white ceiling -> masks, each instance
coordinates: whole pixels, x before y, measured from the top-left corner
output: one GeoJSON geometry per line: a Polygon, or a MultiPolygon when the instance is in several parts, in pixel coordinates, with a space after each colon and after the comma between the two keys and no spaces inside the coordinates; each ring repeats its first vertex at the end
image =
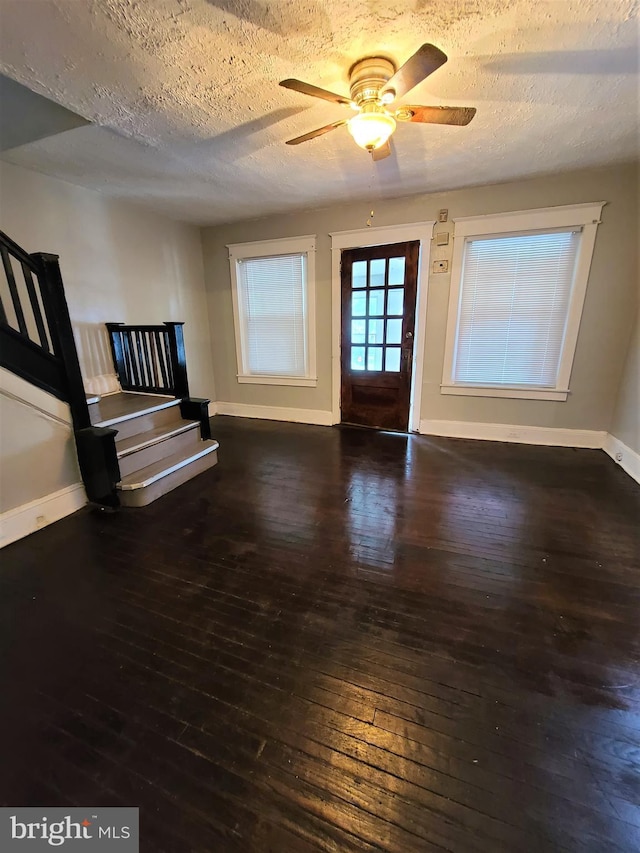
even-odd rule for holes
{"type": "Polygon", "coordinates": [[[177,219],[212,224],[349,200],[444,190],[632,159],[638,156],[638,3],[631,0],[288,0],[0,0],[0,71],[94,123],[10,150],[2,159],[117,197],[141,203],[177,219]],[[350,114],[347,108],[288,91],[276,85],[283,78],[296,77],[346,95],[348,67],[361,56],[382,53],[402,63],[424,42],[434,43],[450,57],[448,62],[409,94],[409,103],[476,106],[479,113],[468,127],[401,124],[394,136],[394,156],[375,164],[343,128],[299,146],[284,146],[287,139],[350,114]]]}

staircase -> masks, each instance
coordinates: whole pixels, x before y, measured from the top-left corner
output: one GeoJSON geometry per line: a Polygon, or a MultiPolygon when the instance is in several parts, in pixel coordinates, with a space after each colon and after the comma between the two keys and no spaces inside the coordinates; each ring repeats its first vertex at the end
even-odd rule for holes
{"type": "Polygon", "coordinates": [[[201,420],[182,417],[180,408],[181,400],[167,396],[122,392],[103,397],[88,406],[93,426],[117,430],[115,445],[120,477],[116,487],[120,503],[125,506],[136,507],[144,506],[216,464],[218,441],[201,437],[201,420]]]}
{"type": "Polygon", "coordinates": [[[211,439],[207,399],[189,397],[182,323],[172,321],[157,325],[130,325],[106,323],[121,392],[98,398],[86,396],[57,256],[44,253],[29,254],[0,231],[0,257],[5,276],[0,281],[0,365],[69,404],[80,469],[88,500],[104,506],[144,506],[217,463],[218,442],[211,439]]]}

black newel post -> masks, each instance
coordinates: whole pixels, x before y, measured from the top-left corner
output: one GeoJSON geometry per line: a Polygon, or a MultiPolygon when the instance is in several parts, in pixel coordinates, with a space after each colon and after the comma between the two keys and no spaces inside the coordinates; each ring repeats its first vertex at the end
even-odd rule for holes
{"type": "Polygon", "coordinates": [[[170,357],[174,383],[174,395],[181,398],[189,396],[186,362],[183,333],[183,328],[184,322],[165,322],[164,324],[168,330],[170,357]]]}
{"type": "Polygon", "coordinates": [[[43,303],[52,340],[54,353],[62,360],[68,384],[68,400],[75,430],[83,429],[90,426],[90,419],[82,376],[79,363],[58,260],[58,255],[40,252],[30,255],[40,267],[42,274],[40,278],[43,303]]]}

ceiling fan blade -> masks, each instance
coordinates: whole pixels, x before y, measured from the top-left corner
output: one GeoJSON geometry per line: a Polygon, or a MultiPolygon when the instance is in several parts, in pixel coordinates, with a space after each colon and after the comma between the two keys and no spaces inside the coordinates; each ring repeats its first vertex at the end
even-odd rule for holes
{"type": "Polygon", "coordinates": [[[435,106],[403,105],[396,113],[395,118],[400,121],[404,121],[465,126],[472,120],[476,113],[476,108],[448,107],[435,106]]]}
{"type": "Polygon", "coordinates": [[[372,150],[371,154],[374,161],[378,161],[386,158],[391,155],[391,147],[390,140],[387,140],[387,142],[377,148],[372,150]]]}
{"type": "Polygon", "coordinates": [[[447,61],[447,56],[438,48],[432,44],[426,43],[421,46],[418,51],[405,62],[388,81],[381,91],[382,95],[390,92],[394,92],[394,99],[402,97],[447,61]]]}
{"type": "Polygon", "coordinates": [[[296,145],[327,133],[343,125],[347,124],[347,120],[340,120],[309,132],[286,142],[287,145],[296,145]]]}
{"type": "Polygon", "coordinates": [[[323,99],[329,101],[342,104],[349,106],[353,105],[352,100],[346,96],[342,96],[324,89],[315,86],[293,78],[280,81],[279,86],[311,96],[323,99]]]}

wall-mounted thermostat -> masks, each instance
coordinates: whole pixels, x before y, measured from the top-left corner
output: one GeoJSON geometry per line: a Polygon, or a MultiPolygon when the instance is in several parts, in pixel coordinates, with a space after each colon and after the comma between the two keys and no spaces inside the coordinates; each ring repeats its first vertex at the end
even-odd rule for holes
{"type": "Polygon", "coordinates": [[[449,244],[449,232],[440,232],[436,234],[436,246],[445,246],[449,244]]]}

